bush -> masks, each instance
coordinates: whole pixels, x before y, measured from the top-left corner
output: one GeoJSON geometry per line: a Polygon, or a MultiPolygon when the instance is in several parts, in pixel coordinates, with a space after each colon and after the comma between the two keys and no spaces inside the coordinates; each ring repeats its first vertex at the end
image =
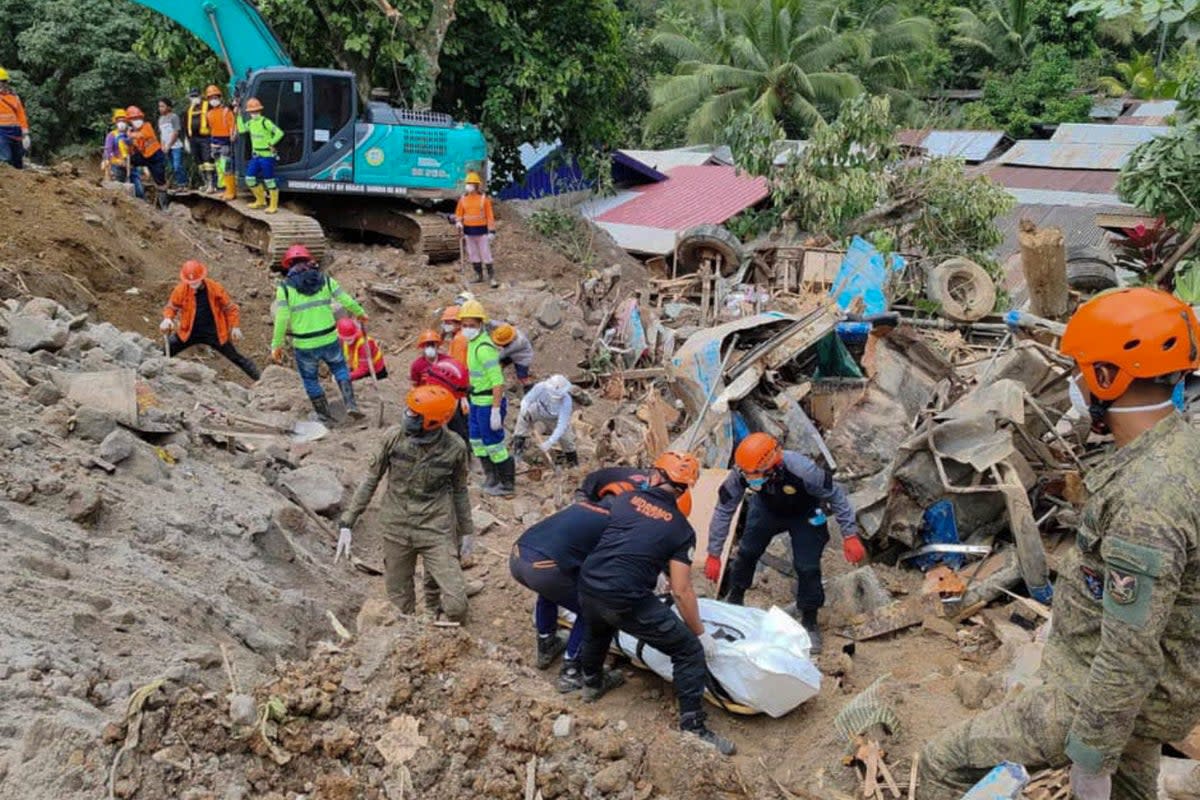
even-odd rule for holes
{"type": "Polygon", "coordinates": [[[1092,102],[1091,96],[1075,93],[1081,79],[1077,68],[1064,47],[1057,45],[1041,45],[1034,50],[1029,66],[1011,74],[992,74],[985,80],[983,100],[966,106],[964,117],[967,124],[976,128],[1002,128],[1011,136],[1019,138],[1029,136],[1035,123],[1087,122],[1092,102]]]}

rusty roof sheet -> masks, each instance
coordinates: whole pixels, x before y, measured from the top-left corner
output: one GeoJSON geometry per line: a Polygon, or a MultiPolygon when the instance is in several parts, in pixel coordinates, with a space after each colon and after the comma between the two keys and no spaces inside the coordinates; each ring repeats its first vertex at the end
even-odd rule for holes
{"type": "Polygon", "coordinates": [[[1051,140],[1021,140],[997,159],[996,163],[1030,167],[1088,170],[1119,170],[1136,146],[1166,133],[1168,128],[1157,126],[1139,126],[1071,123],[1059,125],[1051,140]]]}
{"type": "Polygon", "coordinates": [[[988,172],[989,177],[1004,187],[1012,189],[1041,189],[1055,191],[1080,192],[1098,194],[1114,194],[1118,174],[1113,171],[1094,169],[1062,169],[1031,167],[1012,165],[1001,165],[988,172]]]}
{"type": "Polygon", "coordinates": [[[1065,123],[1059,125],[1049,141],[1053,143],[1076,144],[1090,144],[1104,146],[1134,146],[1170,132],[1167,127],[1146,126],[1137,128],[1121,127],[1105,124],[1079,123],[1065,123]]]}

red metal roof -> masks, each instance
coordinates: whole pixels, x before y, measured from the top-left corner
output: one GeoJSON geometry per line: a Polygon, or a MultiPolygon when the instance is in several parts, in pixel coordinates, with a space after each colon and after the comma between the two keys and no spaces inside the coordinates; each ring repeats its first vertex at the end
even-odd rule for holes
{"type": "Polygon", "coordinates": [[[1037,189],[1079,192],[1095,194],[1113,194],[1119,172],[1111,170],[1083,170],[1003,165],[994,168],[987,174],[995,181],[1006,188],[1023,189],[1037,189]]]}
{"type": "Polygon", "coordinates": [[[633,225],[672,230],[683,230],[698,224],[720,224],[766,198],[769,190],[766,179],[737,172],[734,167],[722,165],[677,166],[667,172],[668,180],[648,186],[634,198],[601,214],[595,221],[608,223],[633,225]]]}

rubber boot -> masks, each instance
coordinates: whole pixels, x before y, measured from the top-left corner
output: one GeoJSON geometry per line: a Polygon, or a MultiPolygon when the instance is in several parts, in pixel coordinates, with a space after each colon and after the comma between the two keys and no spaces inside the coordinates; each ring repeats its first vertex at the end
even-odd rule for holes
{"type": "Polygon", "coordinates": [[[494,465],[498,481],[489,488],[485,488],[484,492],[492,496],[512,496],[515,492],[515,463],[511,455],[506,460],[494,465]]]}
{"type": "Polygon", "coordinates": [[[550,667],[567,646],[565,638],[557,634],[546,636],[538,634],[537,638],[536,657],[536,665],[539,670],[544,670],[550,667]]]}
{"type": "Polygon", "coordinates": [[[258,184],[255,184],[249,187],[254,199],[249,205],[249,208],[255,209],[264,208],[266,204],[266,193],[264,187],[258,184]]]}
{"type": "Polygon", "coordinates": [[[278,188],[268,189],[269,204],[265,211],[268,214],[274,214],[278,212],[278,209],[280,197],[280,192],[278,188]]]}
{"type": "Polygon", "coordinates": [[[582,698],[584,702],[591,703],[598,700],[610,691],[624,684],[626,680],[624,673],[618,670],[608,670],[595,677],[583,676],[582,698]]]}
{"type": "Polygon", "coordinates": [[[569,659],[564,657],[561,667],[559,676],[556,683],[556,687],[559,693],[565,694],[580,690],[583,686],[582,674],[577,659],[569,659]]]}
{"type": "Polygon", "coordinates": [[[483,283],[484,279],[483,274],[483,267],[481,263],[473,263],[472,265],[476,276],[472,283],[483,283]]]}
{"type": "Polygon", "coordinates": [[[338,381],[337,383],[342,395],[348,416],[357,419],[361,419],[364,415],[359,409],[356,403],[352,382],[348,381],[338,381]]]}
{"type": "Polygon", "coordinates": [[[725,598],[725,602],[735,605],[741,606],[744,605],[744,599],[745,589],[737,587],[730,587],[725,598]]]}
{"type": "Polygon", "coordinates": [[[235,200],[237,196],[237,180],[236,175],[230,174],[224,175],[224,193],[221,199],[229,201],[235,200]]]}
{"type": "Polygon", "coordinates": [[[822,652],[822,639],[817,619],[818,615],[818,609],[805,609],[801,611],[801,623],[809,635],[811,646],[810,651],[813,656],[822,652]]]}
{"type": "Polygon", "coordinates": [[[488,262],[485,266],[488,278],[489,284],[491,288],[499,288],[500,285],[495,276],[494,264],[488,262]]]}
{"type": "Polygon", "coordinates": [[[169,195],[166,186],[161,187],[156,187],[156,202],[158,209],[164,211],[168,209],[170,201],[169,195]]]}
{"type": "Polygon", "coordinates": [[[484,481],[481,488],[484,493],[488,493],[491,488],[498,484],[498,475],[495,464],[485,456],[479,459],[484,473],[484,481]]]}
{"type": "Polygon", "coordinates": [[[215,169],[209,169],[204,171],[205,177],[205,185],[204,190],[206,193],[213,194],[217,192],[217,178],[215,169]]]}
{"type": "Polygon", "coordinates": [[[681,716],[680,729],[685,732],[696,736],[706,743],[714,747],[723,755],[730,756],[736,752],[736,747],[733,742],[707,728],[705,724],[706,715],[704,711],[686,713],[681,716]]]}
{"type": "Polygon", "coordinates": [[[319,421],[326,423],[333,421],[326,396],[322,395],[321,396],[310,398],[314,410],[319,421]]]}

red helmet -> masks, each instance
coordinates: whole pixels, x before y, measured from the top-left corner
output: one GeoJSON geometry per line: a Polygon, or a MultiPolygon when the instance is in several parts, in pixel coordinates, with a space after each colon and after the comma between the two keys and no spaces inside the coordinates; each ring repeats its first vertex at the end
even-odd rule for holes
{"type": "Polygon", "coordinates": [[[125,111],[126,115],[129,120],[144,119],[144,114],[140,108],[134,105],[129,105],[125,111]]]}
{"type": "Polygon", "coordinates": [[[457,393],[465,391],[469,383],[468,373],[460,362],[448,358],[440,360],[428,368],[427,374],[430,381],[457,393]]]}
{"type": "Polygon", "coordinates": [[[281,261],[282,266],[289,268],[297,261],[312,261],[313,258],[309,250],[303,245],[293,245],[287,249],[281,261]]]}
{"type": "Polygon", "coordinates": [[[346,341],[352,341],[358,338],[361,330],[357,322],[353,319],[348,317],[344,317],[337,322],[337,331],[339,339],[346,341]]]}
{"type": "Polygon", "coordinates": [[[206,276],[207,272],[207,268],[202,262],[195,260],[189,260],[184,262],[181,268],[180,275],[181,280],[186,281],[194,281],[203,280],[206,276]]]}

